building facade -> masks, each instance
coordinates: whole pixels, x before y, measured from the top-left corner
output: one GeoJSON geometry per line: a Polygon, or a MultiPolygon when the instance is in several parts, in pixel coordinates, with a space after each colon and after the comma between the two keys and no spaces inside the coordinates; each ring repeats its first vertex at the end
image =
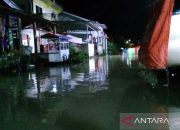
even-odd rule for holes
{"type": "Polygon", "coordinates": [[[82,45],[82,51],[86,52],[86,53],[88,52],[89,57],[91,57],[97,55],[107,54],[107,34],[103,31],[107,28],[105,24],[100,24],[99,22],[90,20],[64,11],[60,14],[59,18],[59,22],[61,25],[61,29],[59,30],[64,31],[65,31],[67,35],[70,35],[82,38],[82,42],[81,47],[82,45]],[[61,30],[62,29],[63,27],[63,30],[61,30]]]}
{"type": "Polygon", "coordinates": [[[20,14],[21,9],[13,2],[8,0],[2,0],[0,4],[1,5],[0,8],[0,52],[1,54],[5,52],[6,53],[10,52],[14,50],[19,50],[21,43],[21,33],[20,35],[21,29],[21,15],[23,14],[20,14]]]}
{"type": "Polygon", "coordinates": [[[25,46],[27,45],[32,47],[32,53],[40,53],[41,51],[40,45],[43,44],[47,44],[48,41],[40,38],[41,36],[48,32],[56,32],[56,25],[54,25],[50,22],[56,20],[58,15],[62,10],[62,7],[56,4],[55,0],[51,1],[53,0],[26,0],[20,4],[22,8],[23,5],[26,12],[29,12],[34,15],[34,17],[38,19],[40,18],[43,20],[41,21],[36,21],[23,28],[22,32],[23,40],[23,45],[25,46]],[[24,6],[25,5],[26,5],[28,6],[24,6]]]}

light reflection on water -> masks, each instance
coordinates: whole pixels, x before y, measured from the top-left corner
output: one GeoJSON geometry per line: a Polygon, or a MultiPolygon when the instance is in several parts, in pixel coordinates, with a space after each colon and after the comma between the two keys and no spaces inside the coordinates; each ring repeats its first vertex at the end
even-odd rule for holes
{"type": "Polygon", "coordinates": [[[135,48],[128,48],[130,49],[125,49],[122,54],[122,62],[131,68],[133,63],[131,62],[133,61],[137,61],[138,59],[138,55],[139,54],[135,53],[135,48]]]}
{"type": "Polygon", "coordinates": [[[32,98],[38,98],[42,93],[47,92],[56,94],[60,94],[65,95],[62,93],[66,92],[70,92],[77,88],[75,87],[77,86],[86,87],[90,94],[91,93],[98,92],[96,91],[108,90],[108,83],[107,79],[108,73],[108,59],[104,60],[104,59],[105,58],[102,57],[98,58],[91,58],[85,65],[85,70],[81,71],[77,73],[72,77],[70,66],[54,67],[50,67],[47,71],[47,75],[43,76],[39,75],[37,76],[36,72],[32,71],[33,72],[29,72],[28,84],[27,85],[26,96],[32,98]]]}
{"type": "MultiPolygon", "coordinates": [[[[75,130],[119,130],[119,113],[144,113],[148,112],[151,113],[156,112],[161,113],[163,112],[176,114],[174,115],[167,115],[173,120],[179,120],[178,113],[180,109],[180,104],[179,100],[180,98],[178,89],[176,90],[171,90],[174,84],[171,84],[171,88],[161,88],[163,87],[152,88],[145,83],[138,75],[139,70],[138,63],[135,59],[127,59],[131,60],[131,64],[122,56],[111,56],[107,57],[99,57],[93,58],[81,64],[70,66],[64,66],[44,67],[17,75],[0,76],[0,130],[75,130]]],[[[172,122],[169,127],[177,125],[179,126],[178,122],[172,122]]]]}

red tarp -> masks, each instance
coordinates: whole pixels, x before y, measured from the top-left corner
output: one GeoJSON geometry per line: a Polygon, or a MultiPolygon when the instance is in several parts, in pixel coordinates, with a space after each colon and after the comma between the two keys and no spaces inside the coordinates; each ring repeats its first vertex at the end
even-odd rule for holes
{"type": "Polygon", "coordinates": [[[139,61],[147,67],[153,69],[161,69],[166,67],[167,66],[168,54],[168,44],[169,40],[170,24],[173,8],[174,4],[174,0],[157,0],[152,6],[150,23],[147,27],[147,29],[144,35],[139,52],[139,61]]]}
{"type": "Polygon", "coordinates": [[[59,36],[55,34],[51,33],[47,33],[43,35],[42,34],[41,38],[59,38],[59,36]]]}

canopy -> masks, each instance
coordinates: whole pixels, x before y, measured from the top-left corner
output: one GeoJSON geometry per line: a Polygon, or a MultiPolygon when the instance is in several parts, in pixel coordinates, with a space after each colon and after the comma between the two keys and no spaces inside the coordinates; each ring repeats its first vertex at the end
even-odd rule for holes
{"type": "Polygon", "coordinates": [[[70,35],[68,35],[66,36],[70,38],[69,42],[73,43],[82,44],[82,38],[77,37],[70,35]]]}
{"type": "Polygon", "coordinates": [[[62,41],[66,41],[72,38],[69,37],[61,34],[45,33],[47,34],[42,35],[41,38],[52,39],[60,39],[62,41]]]}
{"type": "Polygon", "coordinates": [[[46,39],[51,38],[59,38],[59,36],[55,34],[51,33],[47,33],[43,35],[42,34],[41,38],[48,38],[46,39]]]}

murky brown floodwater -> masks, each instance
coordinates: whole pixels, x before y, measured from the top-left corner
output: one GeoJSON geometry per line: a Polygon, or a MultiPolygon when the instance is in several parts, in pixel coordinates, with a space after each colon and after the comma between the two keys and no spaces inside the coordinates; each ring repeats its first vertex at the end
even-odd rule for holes
{"type": "MultiPolygon", "coordinates": [[[[178,89],[171,89],[167,87],[163,87],[159,86],[155,87],[151,86],[138,75],[143,71],[139,69],[139,62],[120,56],[111,56],[107,57],[100,57],[92,58],[85,62],[86,63],[70,66],[64,66],[42,67],[25,73],[6,75],[4,74],[0,76],[0,130],[119,130],[119,113],[142,113],[149,112],[167,113],[171,112],[179,114],[180,108],[180,95],[178,89]]],[[[175,124],[171,123],[169,127],[173,126],[175,124]]],[[[174,116],[169,116],[170,118],[174,118],[174,116]]]]}

